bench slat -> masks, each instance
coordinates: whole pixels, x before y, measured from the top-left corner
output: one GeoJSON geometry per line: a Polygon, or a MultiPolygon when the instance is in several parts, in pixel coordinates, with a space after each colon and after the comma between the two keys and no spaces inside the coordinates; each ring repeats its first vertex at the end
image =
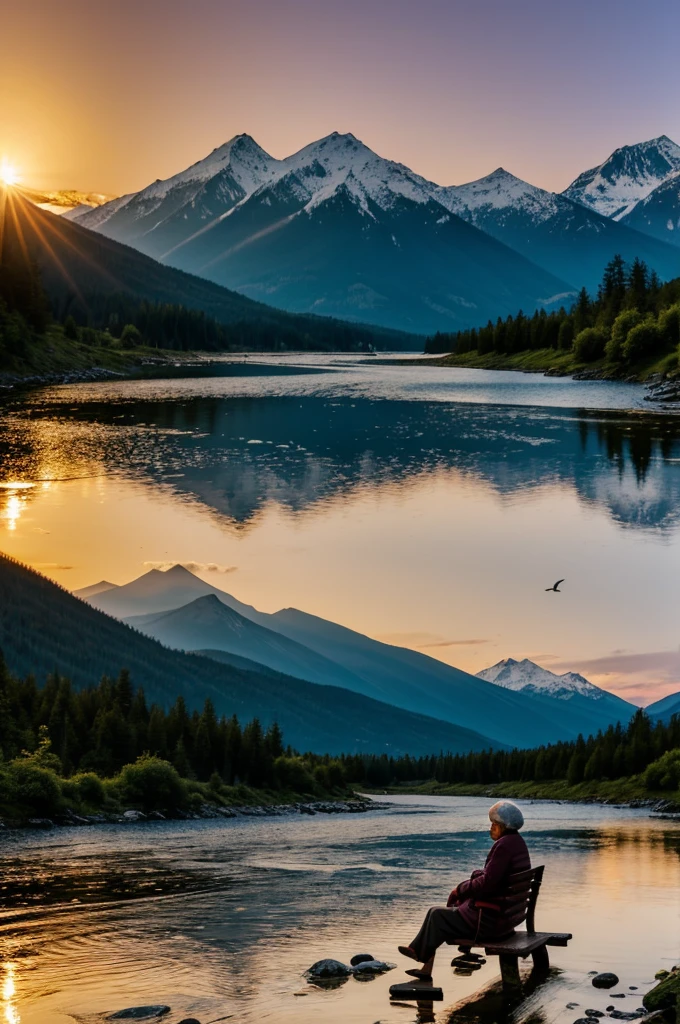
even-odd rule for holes
{"type": "Polygon", "coordinates": [[[503,940],[485,943],[472,940],[456,940],[457,944],[468,948],[483,947],[488,955],[512,955],[524,958],[540,947],[546,945],[554,945],[565,946],[572,937],[571,933],[545,933],[541,932],[531,933],[520,931],[503,940]]]}

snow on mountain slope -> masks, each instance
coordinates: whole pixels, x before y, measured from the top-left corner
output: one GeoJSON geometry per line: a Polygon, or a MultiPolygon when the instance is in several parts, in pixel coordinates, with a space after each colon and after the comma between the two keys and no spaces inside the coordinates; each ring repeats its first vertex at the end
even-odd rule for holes
{"type": "Polygon", "coordinates": [[[438,201],[454,213],[579,289],[584,286],[593,292],[600,282],[604,266],[618,253],[628,262],[640,257],[665,280],[680,274],[680,262],[673,248],[613,220],[565,196],[548,192],[516,177],[501,167],[491,174],[468,184],[439,189],[438,201]]]}
{"type": "Polygon", "coordinates": [[[165,232],[159,229],[165,224],[174,224],[173,241],[177,231],[177,216],[186,221],[189,232],[193,226],[211,222],[215,216],[224,215],[266,181],[273,181],[282,172],[279,161],[269,155],[248,134],[240,134],[216,149],[205,158],[167,179],[159,179],[138,192],[125,196],[76,218],[79,225],[98,231],[118,240],[134,244],[141,237],[153,233],[154,237],[151,246],[138,245],[146,254],[158,257],[168,244],[165,232]],[[156,235],[159,243],[154,245],[156,235]]]}
{"type": "Polygon", "coordinates": [[[490,210],[499,211],[520,209],[531,216],[538,223],[556,214],[565,203],[559,196],[532,185],[500,167],[489,175],[463,185],[442,187],[436,193],[438,200],[451,211],[469,220],[473,223],[477,223],[479,212],[490,210]]]}
{"type": "Polygon", "coordinates": [[[627,226],[680,247],[680,171],[665,181],[632,208],[622,220],[627,226]]]}
{"type": "Polygon", "coordinates": [[[617,149],[600,165],[584,172],[564,191],[563,195],[615,220],[619,220],[631,212],[634,206],[672,175],[680,170],[680,146],[664,135],[655,139],[617,149]]]}
{"type": "Polygon", "coordinates": [[[376,205],[385,210],[393,207],[398,197],[404,197],[418,203],[424,203],[436,197],[438,186],[417,174],[404,165],[379,156],[353,135],[334,133],[304,148],[281,162],[282,175],[292,172],[299,176],[311,193],[312,198],[306,209],[311,210],[333,194],[340,185],[345,184],[350,193],[358,199],[363,209],[367,211],[366,199],[370,198],[376,205]]]}
{"type": "Polygon", "coordinates": [[[476,673],[477,677],[516,692],[537,693],[544,694],[563,700],[568,700],[577,694],[598,701],[612,696],[577,673],[569,672],[562,675],[557,675],[526,658],[520,661],[508,657],[491,667],[476,673]]]}

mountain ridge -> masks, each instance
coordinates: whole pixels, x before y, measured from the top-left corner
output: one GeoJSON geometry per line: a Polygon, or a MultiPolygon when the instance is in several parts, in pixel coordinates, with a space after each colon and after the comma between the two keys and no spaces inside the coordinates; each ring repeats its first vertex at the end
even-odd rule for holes
{"type": "Polygon", "coordinates": [[[91,604],[175,646],[202,651],[222,650],[225,654],[265,663],[271,670],[287,666],[272,640],[272,632],[294,643],[293,655],[306,658],[307,679],[317,684],[334,683],[415,714],[426,708],[429,714],[513,746],[530,746],[554,739],[595,731],[613,715],[579,698],[566,708],[541,694],[514,694],[419,652],[385,644],[341,625],[295,609],[283,609],[272,614],[262,613],[177,565],[166,571],[153,570],[121,587],[90,596],[91,604]],[[239,617],[266,629],[267,651],[258,655],[257,636],[235,641],[230,624],[214,627],[213,605],[201,605],[199,597],[211,596],[235,611],[239,617]],[[196,620],[202,608],[209,610],[203,622],[196,620]],[[146,605],[147,615],[138,613],[146,605]]]}
{"type": "Polygon", "coordinates": [[[77,222],[138,248],[153,257],[289,311],[308,311],[420,332],[505,314],[520,304],[527,310],[550,304],[554,296],[571,294],[572,286],[461,219],[440,203],[439,187],[403,165],[379,156],[351,134],[332,133],[280,161],[268,157],[249,136],[247,146],[255,152],[239,182],[233,159],[233,139],[222,148],[229,158],[223,164],[208,157],[164,182],[154,182],[129,199],[85,214],[77,222]],[[213,178],[204,179],[220,163],[213,178]]]}
{"type": "Polygon", "coordinates": [[[104,675],[114,679],[124,667],[129,669],[133,686],[143,687],[149,704],[157,702],[167,709],[182,695],[189,710],[200,710],[206,698],[211,698],[218,716],[237,714],[242,723],[258,717],[265,728],[277,720],[288,742],[296,749],[327,753],[360,752],[430,754],[444,748],[462,752],[498,745],[485,736],[422,714],[407,713],[366,696],[333,686],[324,687],[267,670],[259,672],[222,664],[205,657],[173,651],[98,610],[41,575],[9,557],[0,554],[0,649],[11,672],[23,677],[33,673],[40,685],[55,672],[70,679],[76,689],[97,685],[104,675]]]}
{"type": "Polygon", "coordinates": [[[680,171],[680,147],[665,134],[656,138],[640,143],[619,147],[600,164],[582,173],[566,188],[562,194],[617,221],[630,213],[634,206],[647,196],[673,173],[680,171]]]}

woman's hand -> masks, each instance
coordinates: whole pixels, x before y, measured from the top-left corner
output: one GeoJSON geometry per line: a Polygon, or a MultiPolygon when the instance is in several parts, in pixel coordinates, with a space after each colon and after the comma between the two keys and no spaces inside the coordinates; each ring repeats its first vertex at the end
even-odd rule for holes
{"type": "Polygon", "coordinates": [[[456,886],[451,892],[448,898],[447,903],[447,907],[455,906],[458,902],[458,889],[456,886]]]}

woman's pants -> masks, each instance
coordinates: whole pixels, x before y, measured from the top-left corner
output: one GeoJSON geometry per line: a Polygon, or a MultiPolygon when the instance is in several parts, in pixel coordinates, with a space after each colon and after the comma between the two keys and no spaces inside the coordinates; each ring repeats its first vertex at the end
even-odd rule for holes
{"type": "Polygon", "coordinates": [[[419,933],[410,945],[421,962],[425,963],[432,957],[439,946],[444,943],[455,944],[457,940],[474,936],[474,930],[462,917],[457,909],[439,906],[429,908],[419,933]]]}

